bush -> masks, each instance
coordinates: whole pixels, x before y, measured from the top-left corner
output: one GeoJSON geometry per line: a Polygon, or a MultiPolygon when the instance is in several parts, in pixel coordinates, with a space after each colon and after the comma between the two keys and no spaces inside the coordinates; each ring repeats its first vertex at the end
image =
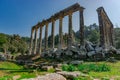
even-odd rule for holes
{"type": "Polygon", "coordinates": [[[64,71],[68,71],[68,65],[62,65],[62,70],[64,71]]]}
{"type": "Polygon", "coordinates": [[[75,71],[76,69],[76,67],[72,65],[63,65],[62,68],[63,71],[75,71]]]}
{"type": "Polygon", "coordinates": [[[83,72],[86,73],[92,71],[99,72],[103,72],[110,71],[110,67],[108,65],[104,64],[81,64],[77,66],[71,65],[63,65],[62,68],[63,71],[74,71],[78,70],[83,72]]]}
{"type": "Polygon", "coordinates": [[[69,65],[68,67],[68,71],[75,71],[76,69],[76,67],[72,65],[69,65]]]}
{"type": "Polygon", "coordinates": [[[110,71],[110,67],[108,65],[104,64],[100,64],[96,66],[95,71],[98,72],[103,72],[110,71]]]}
{"type": "Polygon", "coordinates": [[[79,65],[78,68],[78,70],[83,72],[86,71],[88,72],[89,71],[101,72],[110,71],[110,67],[108,65],[104,64],[82,64],[84,65],[79,65]]]}

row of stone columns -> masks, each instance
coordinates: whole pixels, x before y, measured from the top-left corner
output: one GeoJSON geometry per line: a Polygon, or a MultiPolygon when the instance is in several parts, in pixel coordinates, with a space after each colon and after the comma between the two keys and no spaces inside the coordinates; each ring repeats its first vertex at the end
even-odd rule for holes
{"type": "MultiPolygon", "coordinates": [[[[39,27],[39,28],[38,27],[38,26],[37,24],[37,28],[32,28],[31,33],[31,37],[30,50],[30,54],[31,54],[34,53],[32,54],[40,53],[41,55],[42,41],[42,28],[45,24],[45,46],[44,44],[45,48],[44,50],[47,50],[48,48],[48,28],[49,22],[46,21],[44,25],[40,26],[39,27]],[[40,29],[39,37],[39,41],[37,43],[37,35],[38,29],[41,28],[40,29]],[[37,44],[39,42],[38,48],[37,49],[37,44]],[[33,32],[34,34],[34,39],[33,38],[33,32]],[[34,41],[34,45],[33,42],[33,40],[34,41]]],[[[68,22],[69,20],[68,24],[69,22],[68,27],[69,25],[68,30],[68,47],[71,46],[74,40],[73,37],[73,31],[72,27],[73,29],[72,22],[72,16],[73,12],[71,10],[68,15],[68,20],[69,18],[68,22]]],[[[79,14],[80,12],[80,42],[82,46],[84,43],[84,25],[83,10],[85,9],[81,8],[83,9],[80,9],[79,14]]],[[[59,44],[58,49],[62,49],[63,45],[63,34],[62,30],[63,26],[63,20],[64,16],[62,15],[60,15],[59,18],[59,44]]],[[[52,22],[51,37],[52,38],[51,41],[52,39],[51,44],[51,48],[55,49],[54,48],[55,41],[54,39],[55,31],[55,21],[53,17],[51,21],[52,22]]]]}

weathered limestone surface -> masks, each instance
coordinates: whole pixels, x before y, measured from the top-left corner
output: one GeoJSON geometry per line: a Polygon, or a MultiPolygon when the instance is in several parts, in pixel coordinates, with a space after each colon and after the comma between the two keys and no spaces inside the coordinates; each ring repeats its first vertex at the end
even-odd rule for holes
{"type": "Polygon", "coordinates": [[[34,46],[34,52],[32,53],[36,54],[37,44],[37,39],[38,29],[36,27],[35,31],[35,35],[34,46]]]}
{"type": "Polygon", "coordinates": [[[52,38],[51,45],[52,43],[52,48],[54,49],[55,40],[54,40],[55,28],[55,20],[52,20],[52,28],[51,32],[52,38]]]}
{"type": "Polygon", "coordinates": [[[63,25],[62,27],[63,22],[63,18],[64,17],[60,16],[59,21],[59,44],[58,48],[61,49],[62,49],[63,45],[63,34],[62,29],[63,25]]]}
{"type": "Polygon", "coordinates": [[[34,31],[32,27],[31,32],[31,38],[30,47],[29,54],[31,55],[32,54],[33,42],[33,33],[34,31]]]}
{"type": "Polygon", "coordinates": [[[69,22],[68,26],[69,24],[68,33],[69,33],[68,40],[68,47],[72,46],[73,40],[73,33],[72,29],[73,31],[72,26],[72,12],[69,12],[69,22]]]}
{"type": "Polygon", "coordinates": [[[45,50],[49,49],[48,48],[48,22],[46,22],[45,33],[45,50]]]}
{"type": "Polygon", "coordinates": [[[84,8],[82,7],[80,10],[80,44],[83,45],[84,45],[84,21],[83,12],[84,8]]]}
{"type": "Polygon", "coordinates": [[[41,54],[42,42],[42,27],[40,27],[39,39],[39,43],[38,52],[41,54]]]}
{"type": "Polygon", "coordinates": [[[43,76],[39,76],[36,78],[26,79],[22,79],[25,80],[68,80],[66,78],[59,74],[55,73],[49,73],[51,74],[47,74],[43,76]]]}

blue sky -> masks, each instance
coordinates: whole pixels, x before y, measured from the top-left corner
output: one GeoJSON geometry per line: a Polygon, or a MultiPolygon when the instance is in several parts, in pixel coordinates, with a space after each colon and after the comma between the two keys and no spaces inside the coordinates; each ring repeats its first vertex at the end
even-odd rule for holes
{"type": "MultiPolygon", "coordinates": [[[[58,12],[63,9],[66,8],[71,5],[77,2],[78,3],[82,6],[86,8],[84,11],[84,21],[85,25],[89,25],[95,23],[99,24],[98,23],[98,18],[96,10],[98,7],[103,6],[113,24],[116,25],[120,26],[120,0],[0,0],[0,33],[13,34],[18,34],[21,36],[30,36],[31,27],[33,26],[44,19],[50,18],[49,17],[57,12],[58,12]]],[[[75,31],[79,30],[79,13],[77,12],[73,14],[73,28],[75,31]]],[[[68,17],[65,17],[63,21],[63,33],[68,32],[68,17]]],[[[55,32],[56,34],[58,33],[59,23],[58,19],[56,22],[55,32]]],[[[49,25],[49,36],[51,32],[51,22],[49,25]]],[[[44,35],[44,32],[43,33],[44,35]]]]}

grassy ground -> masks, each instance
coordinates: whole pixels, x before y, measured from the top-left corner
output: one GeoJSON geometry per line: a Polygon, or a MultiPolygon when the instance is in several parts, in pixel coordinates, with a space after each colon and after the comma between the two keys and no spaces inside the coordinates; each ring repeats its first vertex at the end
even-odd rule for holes
{"type": "Polygon", "coordinates": [[[98,62],[95,64],[99,64],[104,63],[110,66],[111,70],[107,72],[89,72],[88,74],[93,77],[96,78],[102,78],[106,77],[107,78],[116,80],[120,80],[120,61],[117,62],[117,63],[103,62],[98,62]]]}
{"type": "MultiPolygon", "coordinates": [[[[50,73],[48,72],[39,71],[33,70],[27,70],[23,68],[24,67],[11,62],[0,62],[0,80],[12,80],[13,78],[19,80],[25,78],[30,78],[35,77],[39,75],[43,75],[47,73],[50,73]]],[[[102,72],[98,72],[90,71],[85,74],[87,74],[95,79],[96,77],[96,79],[107,80],[113,79],[114,80],[120,80],[120,61],[119,61],[115,63],[105,62],[86,62],[82,64],[105,64],[109,66],[110,67],[110,71],[102,72]]],[[[77,80],[89,80],[87,79],[81,78],[79,79],[74,79],[77,80]]]]}
{"type": "Polygon", "coordinates": [[[28,69],[27,70],[23,68],[24,67],[11,62],[0,62],[0,80],[11,80],[15,79],[16,80],[17,79],[18,80],[26,78],[31,78],[35,77],[39,75],[43,75],[47,73],[48,72],[42,72],[34,70],[28,69]]]}

